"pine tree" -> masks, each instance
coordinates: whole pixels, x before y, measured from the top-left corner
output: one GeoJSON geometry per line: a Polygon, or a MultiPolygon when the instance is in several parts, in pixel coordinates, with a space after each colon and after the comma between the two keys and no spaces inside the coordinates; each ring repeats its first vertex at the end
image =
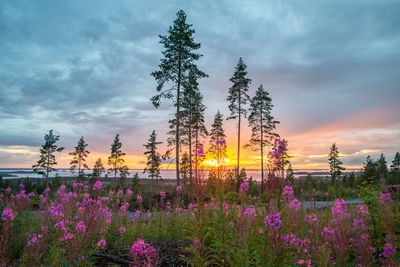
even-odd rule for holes
{"type": "Polygon", "coordinates": [[[182,179],[184,184],[187,184],[188,180],[189,182],[190,174],[190,167],[191,165],[189,155],[186,151],[182,156],[182,160],[180,166],[180,171],[182,175],[182,179]]]}
{"type": "Polygon", "coordinates": [[[250,112],[248,119],[252,132],[249,144],[245,146],[250,147],[257,149],[256,150],[260,149],[261,157],[261,191],[264,187],[264,147],[271,145],[272,139],[280,136],[274,132],[276,125],[280,121],[275,121],[271,113],[273,105],[271,104],[272,100],[269,96],[269,93],[260,85],[257,91],[255,96],[251,99],[249,112],[250,112]]]}
{"type": "Polygon", "coordinates": [[[102,162],[101,158],[99,158],[95,163],[94,168],[93,166],[93,171],[91,175],[93,179],[98,179],[102,176],[101,175],[105,170],[105,169],[102,162]]]}
{"type": "MultiPolygon", "coordinates": [[[[200,92],[196,76],[193,71],[189,71],[188,79],[183,82],[183,94],[181,106],[180,123],[180,142],[181,146],[186,145],[188,146],[189,158],[192,158],[193,143],[196,148],[199,143],[199,139],[209,135],[204,124],[204,113],[206,108],[202,101],[203,97],[200,92]]],[[[176,120],[170,120],[170,135],[174,136],[176,132],[176,120]]],[[[193,171],[192,162],[189,160],[189,175],[190,183],[192,186],[192,175],[193,171]]],[[[175,138],[168,138],[168,145],[175,145],[175,138]]]]}
{"type": "Polygon", "coordinates": [[[354,187],[355,181],[355,175],[352,171],[349,176],[349,187],[352,188],[354,187]]]}
{"type": "Polygon", "coordinates": [[[241,120],[242,116],[246,116],[247,111],[245,107],[249,99],[248,92],[249,85],[252,80],[246,77],[247,74],[246,67],[241,57],[240,57],[234,73],[230,80],[233,84],[229,90],[227,100],[230,102],[229,109],[231,113],[227,119],[238,119],[238,142],[237,165],[237,186],[236,184],[237,191],[239,191],[240,183],[239,170],[240,172],[240,132],[241,120]]]}
{"type": "Polygon", "coordinates": [[[119,173],[121,178],[125,177],[125,179],[128,174],[128,168],[125,164],[125,160],[123,158],[126,154],[122,152],[121,147],[122,147],[122,143],[121,143],[119,138],[119,134],[117,134],[112,145],[111,146],[111,154],[108,158],[108,165],[110,165],[109,171],[114,174],[114,179],[115,181],[118,173],[119,173]]]}
{"type": "Polygon", "coordinates": [[[215,144],[217,140],[221,140],[226,138],[223,127],[223,116],[220,112],[219,110],[218,110],[214,118],[214,120],[211,126],[210,135],[210,148],[211,150],[214,144],[215,146],[215,144]]]}
{"type": "Polygon", "coordinates": [[[377,166],[378,166],[376,161],[374,161],[370,155],[368,155],[364,164],[363,169],[361,176],[361,180],[366,182],[370,184],[376,184],[378,183],[378,179],[377,166]]]}
{"type": "Polygon", "coordinates": [[[394,157],[393,162],[392,160],[392,165],[390,167],[392,172],[393,171],[399,171],[400,167],[400,153],[398,152],[397,152],[394,157]]]}
{"type": "Polygon", "coordinates": [[[333,187],[336,183],[337,178],[339,178],[345,168],[342,165],[344,164],[340,161],[339,157],[339,153],[338,148],[335,143],[331,146],[329,156],[330,173],[331,175],[331,184],[333,187]]]}
{"type": "Polygon", "coordinates": [[[223,116],[218,110],[215,116],[211,127],[209,145],[209,152],[211,156],[216,162],[216,172],[213,178],[215,178],[218,182],[222,180],[222,174],[225,163],[227,156],[226,136],[224,132],[223,125],[223,116]]]}
{"type": "Polygon", "coordinates": [[[32,166],[32,167],[36,173],[40,174],[45,175],[46,179],[46,187],[48,187],[48,183],[49,173],[53,171],[54,170],[56,170],[52,167],[58,164],[57,163],[55,157],[55,152],[60,152],[64,150],[64,148],[62,147],[58,147],[56,144],[60,137],[53,134],[53,130],[50,130],[48,134],[45,134],[44,139],[45,139],[45,143],[40,150],[40,158],[35,165],[32,166]]]}
{"type": "Polygon", "coordinates": [[[176,172],[177,184],[180,185],[179,164],[180,140],[180,109],[182,93],[180,88],[188,76],[188,72],[192,71],[196,78],[208,77],[206,74],[198,69],[194,62],[199,59],[202,55],[194,52],[200,48],[200,43],[195,43],[193,36],[195,30],[191,28],[192,25],[186,23],[186,16],[185,11],[181,10],[177,13],[177,17],[168,31],[168,36],[160,36],[160,43],[164,45],[165,50],[162,52],[164,56],[159,66],[159,70],[155,71],[151,74],[155,79],[157,83],[157,91],[159,94],[152,97],[152,103],[157,108],[160,104],[162,98],[170,99],[175,98],[174,104],[176,108],[175,118],[176,124],[175,134],[176,166],[176,172]],[[168,89],[163,89],[167,82],[172,86],[168,89]]]}
{"type": "Polygon", "coordinates": [[[89,169],[88,165],[86,163],[86,159],[88,155],[90,152],[86,149],[88,145],[89,144],[86,144],[82,136],[78,142],[74,152],[69,153],[69,155],[73,156],[73,158],[70,163],[70,170],[73,174],[77,168],[78,170],[78,175],[77,180],[79,181],[83,180],[85,175],[84,172],[85,169],[89,169]]]}
{"type": "Polygon", "coordinates": [[[148,140],[148,144],[143,145],[147,150],[143,153],[147,156],[147,160],[146,167],[143,172],[144,173],[149,173],[148,177],[152,179],[152,184],[154,179],[158,179],[161,178],[160,173],[161,155],[157,151],[157,145],[162,144],[162,142],[157,142],[156,139],[156,134],[154,129],[148,140]]]}
{"type": "Polygon", "coordinates": [[[289,162],[289,165],[287,169],[286,176],[286,183],[290,185],[294,185],[294,175],[292,167],[292,166],[289,162]]]}
{"type": "Polygon", "coordinates": [[[377,162],[377,168],[379,175],[379,177],[386,180],[388,177],[388,172],[387,163],[385,158],[383,154],[381,154],[381,155],[377,162]]]}

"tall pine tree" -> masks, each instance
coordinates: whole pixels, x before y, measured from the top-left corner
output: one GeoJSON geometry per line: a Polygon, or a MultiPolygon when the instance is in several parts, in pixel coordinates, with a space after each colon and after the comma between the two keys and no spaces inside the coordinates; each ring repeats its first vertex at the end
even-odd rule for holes
{"type": "Polygon", "coordinates": [[[336,179],[337,180],[345,169],[342,165],[344,164],[340,161],[339,156],[339,152],[338,148],[335,143],[331,146],[329,156],[330,173],[331,175],[331,184],[333,187],[336,183],[336,179]]]}
{"type": "Polygon", "coordinates": [[[44,139],[45,139],[45,143],[40,150],[40,158],[35,165],[32,166],[32,167],[36,173],[40,174],[45,175],[46,179],[46,187],[48,187],[48,183],[49,173],[53,171],[54,170],[56,170],[52,167],[58,164],[57,163],[55,157],[55,152],[61,152],[65,149],[62,147],[58,147],[55,143],[59,140],[60,136],[56,135],[53,134],[53,130],[50,130],[48,134],[45,134],[44,139]]]}
{"type": "Polygon", "coordinates": [[[78,169],[78,173],[77,180],[79,181],[83,180],[85,175],[84,172],[85,169],[89,169],[88,165],[86,163],[86,159],[89,153],[90,153],[87,149],[88,144],[84,142],[83,135],[78,142],[77,146],[75,147],[75,151],[74,151],[68,154],[74,157],[73,158],[70,163],[70,170],[73,174],[77,168],[78,169]]]}
{"type": "Polygon", "coordinates": [[[239,191],[240,181],[240,134],[241,120],[242,116],[246,116],[247,111],[246,106],[249,100],[248,91],[249,85],[252,80],[246,77],[247,74],[246,67],[241,57],[240,57],[234,73],[230,80],[233,84],[229,90],[227,100],[230,102],[229,109],[231,113],[227,119],[237,119],[238,123],[238,141],[237,164],[237,186],[236,184],[237,191],[239,191]]]}
{"type": "Polygon", "coordinates": [[[123,179],[127,177],[128,173],[128,168],[125,164],[125,162],[124,158],[123,158],[126,154],[121,151],[122,144],[119,138],[119,134],[117,134],[111,146],[111,154],[108,158],[108,165],[110,165],[109,171],[114,174],[114,179],[115,181],[118,173],[119,173],[121,178],[123,179]]]}
{"type": "Polygon", "coordinates": [[[157,152],[157,145],[162,144],[162,142],[158,142],[157,143],[155,130],[154,129],[150,136],[147,144],[143,145],[146,149],[147,150],[143,153],[148,156],[147,157],[146,167],[143,172],[144,173],[149,173],[148,177],[152,179],[152,184],[154,179],[158,179],[161,178],[160,174],[161,154],[157,152]]]}
{"type": "Polygon", "coordinates": [[[168,31],[168,35],[164,36],[160,35],[160,43],[164,46],[165,50],[162,52],[164,56],[161,60],[159,67],[159,70],[155,71],[151,74],[155,79],[157,83],[157,90],[158,94],[152,97],[152,102],[155,107],[159,106],[162,98],[170,99],[175,98],[174,104],[176,108],[175,118],[176,122],[175,136],[176,164],[176,174],[177,184],[180,185],[179,165],[180,139],[180,110],[182,93],[181,88],[183,82],[187,79],[189,71],[192,71],[197,78],[206,77],[208,76],[206,74],[198,69],[194,62],[199,59],[202,55],[194,52],[200,48],[200,43],[195,43],[193,36],[195,30],[191,28],[192,25],[186,23],[186,16],[185,11],[181,10],[177,13],[177,17],[168,31]],[[164,89],[164,86],[168,83],[171,85],[168,89],[164,89]]]}
{"type": "Polygon", "coordinates": [[[261,162],[261,191],[264,187],[264,147],[271,145],[274,138],[280,136],[274,132],[276,125],[280,122],[275,120],[271,113],[273,105],[272,104],[272,100],[269,96],[269,93],[260,85],[257,91],[255,96],[251,99],[249,112],[250,112],[248,119],[252,132],[249,144],[246,146],[260,150],[261,162]]]}

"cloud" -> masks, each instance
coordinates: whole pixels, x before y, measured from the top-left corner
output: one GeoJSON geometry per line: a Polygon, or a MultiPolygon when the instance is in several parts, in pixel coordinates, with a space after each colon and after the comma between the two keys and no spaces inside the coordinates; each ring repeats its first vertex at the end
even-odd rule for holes
{"type": "MultiPolygon", "coordinates": [[[[156,69],[162,55],[158,35],[166,33],[180,8],[185,10],[196,31],[195,38],[202,46],[200,52],[204,55],[198,63],[200,69],[209,74],[211,78],[200,80],[200,86],[207,106],[206,117],[209,125],[217,110],[228,116],[226,94],[231,84],[229,80],[239,57],[244,57],[252,83],[250,94],[262,83],[270,91],[274,105],[273,114],[281,123],[278,128],[281,135],[287,137],[294,154],[299,155],[296,165],[308,160],[310,164],[322,164],[322,158],[310,158],[306,155],[322,155],[334,138],[349,153],[369,149],[379,149],[385,153],[392,153],[398,143],[399,135],[396,125],[400,124],[398,116],[400,50],[399,15],[400,3],[395,1],[336,1],[322,4],[318,1],[304,2],[283,1],[267,3],[263,1],[177,1],[173,2],[147,1],[66,1],[59,3],[50,0],[41,2],[23,1],[0,1],[0,61],[4,67],[0,69],[0,146],[17,145],[39,147],[47,130],[54,129],[62,138],[59,143],[71,149],[82,134],[96,153],[107,151],[116,132],[124,138],[127,151],[137,157],[144,151],[142,146],[152,129],[158,130],[160,140],[166,140],[167,122],[173,111],[171,103],[163,103],[157,111],[148,100],[155,94],[155,81],[149,74],[156,69]]],[[[234,122],[226,122],[230,143],[234,146],[235,134],[234,122]]],[[[249,138],[249,129],[243,129],[243,139],[249,138]]],[[[248,153],[248,161],[254,161],[254,154],[248,153]]]]}

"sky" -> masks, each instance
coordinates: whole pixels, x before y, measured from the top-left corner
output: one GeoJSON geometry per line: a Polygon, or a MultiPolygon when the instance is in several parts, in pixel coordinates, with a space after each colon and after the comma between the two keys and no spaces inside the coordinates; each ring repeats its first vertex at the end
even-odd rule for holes
{"type": "MultiPolygon", "coordinates": [[[[400,1],[230,1],[226,0],[184,1],[103,1],[0,0],[0,168],[29,167],[37,161],[44,134],[51,129],[60,137],[59,145],[65,147],[65,151],[57,156],[59,167],[69,167],[69,154],[82,135],[85,139],[91,152],[88,160],[90,165],[99,157],[106,161],[115,134],[120,134],[129,168],[143,168],[145,161],[143,146],[152,130],[156,130],[158,139],[165,142],[159,149],[165,151],[169,120],[174,112],[171,102],[166,101],[156,110],[149,100],[156,92],[156,83],[150,73],[158,69],[163,47],[159,42],[159,34],[165,35],[180,9],[186,11],[188,23],[193,24],[195,41],[201,43],[200,53],[204,55],[196,65],[210,76],[199,83],[206,107],[206,124],[209,129],[215,114],[219,109],[227,118],[229,111],[226,99],[231,77],[240,56],[248,66],[248,77],[252,79],[249,91],[251,98],[260,84],[269,91],[274,107],[271,113],[280,123],[276,131],[289,142],[289,151],[294,168],[328,168],[327,155],[332,142],[338,145],[344,165],[350,168],[360,168],[368,154],[376,158],[383,152],[389,163],[400,148],[400,15],[400,1]]],[[[231,162],[235,162],[237,138],[235,121],[224,121],[231,162]]],[[[241,161],[247,168],[258,168],[260,159],[258,152],[242,149],[241,161]]],[[[248,122],[243,120],[241,144],[248,142],[250,135],[248,122]]]]}

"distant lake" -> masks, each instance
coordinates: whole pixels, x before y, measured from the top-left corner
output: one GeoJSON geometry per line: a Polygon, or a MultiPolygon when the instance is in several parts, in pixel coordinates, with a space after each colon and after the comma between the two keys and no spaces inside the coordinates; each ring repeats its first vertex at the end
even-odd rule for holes
{"type": "MultiPolygon", "coordinates": [[[[33,169],[27,168],[0,168],[0,175],[3,179],[7,179],[32,178],[43,178],[43,176],[33,172],[33,169]]],[[[310,174],[313,176],[329,176],[329,170],[325,169],[294,169],[294,174],[295,178],[296,178],[310,174]]],[[[60,168],[50,173],[50,177],[55,177],[57,173],[61,177],[70,177],[76,175],[71,173],[68,169],[64,169],[60,168]]],[[[161,175],[163,179],[176,179],[176,173],[174,169],[170,169],[168,170],[161,170],[161,175]]],[[[252,178],[256,180],[261,180],[260,170],[254,169],[246,170],[247,176],[252,178]]],[[[137,172],[140,178],[148,178],[148,174],[143,174],[143,169],[130,169],[128,178],[132,178],[137,172]]],[[[360,169],[349,169],[345,172],[358,172],[360,169]]],[[[85,170],[85,174],[90,174],[93,172],[85,170]]]]}

